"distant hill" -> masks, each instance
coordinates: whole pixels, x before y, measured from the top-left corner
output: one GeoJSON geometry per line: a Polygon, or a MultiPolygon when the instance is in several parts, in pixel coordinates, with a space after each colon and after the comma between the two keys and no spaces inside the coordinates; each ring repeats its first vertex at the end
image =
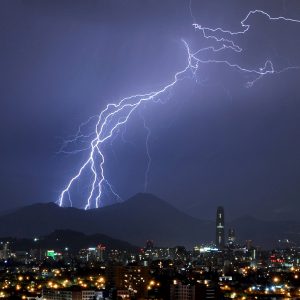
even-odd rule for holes
{"type": "MultiPolygon", "coordinates": [[[[0,216],[0,236],[25,237],[32,238],[46,235],[56,230],[71,230],[90,235],[97,234],[104,234],[115,239],[126,241],[134,245],[143,246],[148,238],[154,240],[156,245],[163,246],[169,246],[184,245],[190,248],[197,244],[214,240],[215,234],[214,222],[199,220],[188,215],[178,210],[166,202],[150,194],[138,194],[124,202],[98,209],[93,209],[86,211],[75,208],[62,208],[53,203],[43,204],[36,204],[24,207],[4,215],[0,216]]],[[[300,243],[300,222],[290,221],[267,222],[250,217],[243,217],[227,224],[225,228],[234,227],[239,240],[244,241],[248,239],[253,240],[254,244],[258,244],[267,247],[274,246],[277,240],[287,238],[300,243]]]]}
{"type": "Polygon", "coordinates": [[[57,250],[67,248],[72,252],[76,252],[77,253],[80,249],[84,249],[97,246],[100,244],[104,245],[108,250],[113,249],[125,250],[132,252],[137,252],[139,248],[128,243],[120,240],[114,239],[102,234],[87,235],[82,233],[70,230],[56,230],[50,234],[39,238],[38,240],[22,238],[14,239],[12,241],[12,250],[25,250],[38,248],[43,249],[53,249],[57,250]]]}
{"type": "Polygon", "coordinates": [[[244,216],[244,217],[237,219],[232,222],[228,224],[228,227],[232,227],[236,229],[237,235],[240,239],[244,241],[247,239],[252,240],[254,244],[261,245],[265,247],[273,247],[274,245],[278,245],[278,240],[287,239],[299,245],[300,245],[300,221],[268,221],[260,220],[256,218],[249,216],[244,216]]]}

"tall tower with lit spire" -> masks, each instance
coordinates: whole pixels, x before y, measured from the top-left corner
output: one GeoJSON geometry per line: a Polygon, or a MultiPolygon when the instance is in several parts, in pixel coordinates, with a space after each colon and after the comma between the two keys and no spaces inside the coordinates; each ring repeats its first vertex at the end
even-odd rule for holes
{"type": "Polygon", "coordinates": [[[220,206],[217,208],[216,221],[216,245],[218,249],[223,249],[225,245],[225,238],[224,219],[224,208],[220,206]]]}

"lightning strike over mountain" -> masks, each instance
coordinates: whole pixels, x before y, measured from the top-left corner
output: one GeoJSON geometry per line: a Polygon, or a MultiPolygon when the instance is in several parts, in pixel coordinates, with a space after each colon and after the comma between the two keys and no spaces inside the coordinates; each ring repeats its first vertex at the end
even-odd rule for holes
{"type": "MultiPolygon", "coordinates": [[[[245,85],[251,88],[257,81],[262,79],[265,75],[278,74],[291,69],[299,69],[299,66],[288,66],[277,70],[271,60],[266,60],[261,67],[253,67],[249,68],[230,60],[226,59],[227,50],[237,53],[243,53],[242,47],[238,45],[234,38],[241,35],[246,35],[250,28],[250,24],[247,22],[250,16],[258,14],[264,17],[270,22],[285,22],[300,23],[300,20],[282,17],[273,17],[261,10],[254,10],[249,12],[245,18],[240,22],[243,30],[235,31],[231,31],[220,28],[210,28],[194,23],[193,26],[211,45],[192,51],[190,46],[187,42],[183,40],[183,44],[186,50],[186,63],[183,69],[174,74],[173,78],[159,89],[143,94],[132,95],[119,100],[114,103],[108,103],[98,116],[94,116],[79,126],[77,133],[65,141],[61,147],[60,152],[65,153],[76,153],[84,151],[88,152],[87,157],[75,175],[70,179],[61,192],[57,203],[61,206],[72,204],[71,197],[71,192],[74,185],[88,173],[91,179],[91,183],[86,197],[84,201],[84,208],[89,209],[94,207],[98,208],[101,204],[102,197],[105,189],[111,193],[115,197],[120,200],[121,198],[106,178],[105,167],[107,163],[104,148],[105,143],[118,133],[118,131],[136,112],[142,104],[147,105],[147,102],[158,101],[183,80],[191,77],[197,79],[197,73],[203,65],[221,65],[246,75],[250,78],[245,85]],[[85,145],[89,139],[88,147],[84,146],[74,150],[68,150],[74,144],[80,144],[85,145]],[[225,59],[215,59],[213,55],[217,54],[224,53],[225,59]],[[90,132],[86,132],[85,128],[92,123],[94,129],[90,132]],[[209,59],[201,57],[203,53],[210,55],[209,59]]],[[[143,125],[147,132],[146,143],[147,156],[148,160],[147,169],[145,175],[145,189],[147,189],[149,172],[151,160],[149,152],[149,140],[150,130],[143,118],[143,125]]]]}

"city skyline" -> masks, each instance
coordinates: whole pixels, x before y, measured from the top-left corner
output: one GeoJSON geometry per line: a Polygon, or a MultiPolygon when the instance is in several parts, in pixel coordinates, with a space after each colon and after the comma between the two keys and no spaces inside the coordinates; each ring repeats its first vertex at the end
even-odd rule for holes
{"type": "MultiPolygon", "coordinates": [[[[0,297],[5,299],[50,300],[118,300],[122,299],[141,300],[188,300],[207,299],[214,300],[245,299],[274,300],[299,299],[300,251],[299,246],[284,239],[273,249],[264,249],[251,240],[240,242],[235,239],[235,232],[231,227],[226,244],[224,240],[225,210],[219,206],[216,210],[216,243],[196,244],[191,250],[181,245],[161,247],[152,240],[146,240],[143,246],[136,247],[124,241],[113,239],[101,234],[88,235],[70,230],[57,230],[45,236],[35,236],[34,238],[18,239],[10,237],[0,238],[0,297]]],[[[69,208],[58,208],[63,210],[69,208]]]]}

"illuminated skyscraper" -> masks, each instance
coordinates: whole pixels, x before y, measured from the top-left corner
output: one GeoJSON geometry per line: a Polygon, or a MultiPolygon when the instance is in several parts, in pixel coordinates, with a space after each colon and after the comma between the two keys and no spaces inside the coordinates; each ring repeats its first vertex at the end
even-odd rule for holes
{"type": "Polygon", "coordinates": [[[218,249],[223,249],[225,245],[225,239],[224,220],[224,210],[221,206],[217,208],[216,221],[216,245],[218,249]]]}
{"type": "Polygon", "coordinates": [[[228,231],[228,243],[229,245],[233,245],[234,244],[236,239],[235,230],[234,228],[230,228],[228,231]]]}

